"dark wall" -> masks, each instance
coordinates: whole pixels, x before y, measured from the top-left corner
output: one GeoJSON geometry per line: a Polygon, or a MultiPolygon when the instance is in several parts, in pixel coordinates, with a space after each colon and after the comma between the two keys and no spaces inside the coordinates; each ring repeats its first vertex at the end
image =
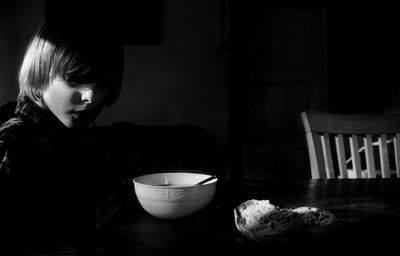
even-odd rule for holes
{"type": "Polygon", "coordinates": [[[388,0],[371,3],[331,3],[328,9],[328,57],[330,110],[334,112],[349,113],[384,113],[398,84],[397,74],[400,67],[399,62],[400,53],[398,32],[400,21],[397,8],[392,4],[388,4],[388,0]]]}
{"type": "Polygon", "coordinates": [[[165,0],[137,1],[99,1],[89,0],[85,1],[75,0],[58,0],[60,1],[45,0],[45,20],[54,20],[64,22],[70,22],[75,21],[79,23],[87,21],[92,21],[104,27],[104,36],[108,36],[108,34],[119,34],[124,44],[129,45],[157,45],[162,43],[163,31],[163,24],[165,12],[165,0]]]}
{"type": "Polygon", "coordinates": [[[43,20],[44,10],[44,0],[33,1],[35,0],[5,0],[0,2],[0,104],[4,103],[11,100],[15,100],[18,90],[18,72],[21,61],[22,61],[25,49],[32,35],[43,20]]]}

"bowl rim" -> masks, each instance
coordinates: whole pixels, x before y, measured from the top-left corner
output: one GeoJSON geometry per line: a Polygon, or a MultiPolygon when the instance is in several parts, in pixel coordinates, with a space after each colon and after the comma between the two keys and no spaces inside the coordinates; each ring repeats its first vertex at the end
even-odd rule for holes
{"type": "Polygon", "coordinates": [[[183,185],[167,185],[169,186],[161,185],[157,185],[145,184],[137,181],[137,179],[147,176],[161,174],[192,174],[209,176],[209,177],[214,175],[212,174],[196,172],[185,172],[179,171],[181,172],[163,172],[151,173],[142,175],[132,178],[134,185],[138,185],[151,188],[173,189],[180,188],[190,188],[203,187],[213,185],[217,183],[218,179],[218,177],[206,183],[199,185],[192,184],[192,185],[187,184],[183,185]]]}

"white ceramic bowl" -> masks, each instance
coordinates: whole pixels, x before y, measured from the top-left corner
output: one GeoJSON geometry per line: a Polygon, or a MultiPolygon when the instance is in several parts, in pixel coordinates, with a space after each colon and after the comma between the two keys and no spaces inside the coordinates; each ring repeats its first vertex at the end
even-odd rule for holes
{"type": "Polygon", "coordinates": [[[185,172],[171,172],[169,173],[157,173],[140,176],[133,179],[135,191],[135,193],[141,206],[149,213],[154,216],[161,219],[178,219],[186,217],[200,210],[209,204],[214,197],[216,189],[217,179],[214,179],[202,185],[194,185],[197,183],[211,176],[210,175],[204,174],[185,172]]]}

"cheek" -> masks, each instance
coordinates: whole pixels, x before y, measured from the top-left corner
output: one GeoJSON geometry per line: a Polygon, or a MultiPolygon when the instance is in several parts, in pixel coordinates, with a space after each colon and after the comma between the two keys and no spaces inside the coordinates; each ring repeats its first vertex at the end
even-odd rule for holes
{"type": "Polygon", "coordinates": [[[80,90],[76,90],[69,92],[68,99],[70,103],[74,105],[78,105],[82,104],[82,94],[78,91],[80,90]]]}
{"type": "Polygon", "coordinates": [[[43,98],[48,107],[53,108],[64,108],[74,104],[75,98],[79,98],[79,94],[76,90],[68,88],[52,87],[48,88],[43,94],[43,98]]]}

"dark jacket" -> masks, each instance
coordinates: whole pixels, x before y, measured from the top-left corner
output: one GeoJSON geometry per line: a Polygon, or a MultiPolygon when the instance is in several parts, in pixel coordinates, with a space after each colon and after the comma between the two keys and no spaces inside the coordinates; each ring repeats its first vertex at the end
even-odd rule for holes
{"type": "Polygon", "coordinates": [[[15,116],[1,125],[0,130],[0,200],[1,208],[0,230],[2,237],[7,237],[3,241],[9,246],[24,246],[28,247],[70,245],[76,245],[86,241],[95,226],[95,212],[92,198],[93,186],[91,179],[91,165],[95,160],[91,154],[90,143],[85,129],[68,129],[49,111],[42,109],[28,99],[18,99],[15,116]]]}

